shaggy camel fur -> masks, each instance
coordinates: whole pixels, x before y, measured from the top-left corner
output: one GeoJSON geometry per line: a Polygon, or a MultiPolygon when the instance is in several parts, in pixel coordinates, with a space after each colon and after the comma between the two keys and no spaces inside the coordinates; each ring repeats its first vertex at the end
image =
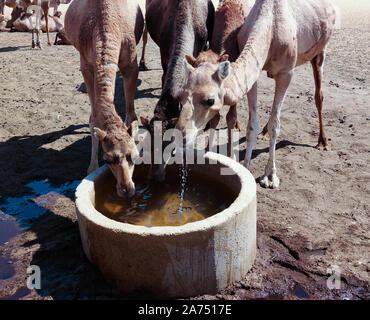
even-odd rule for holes
{"type": "Polygon", "coordinates": [[[249,118],[247,130],[247,147],[244,165],[249,168],[253,148],[258,131],[257,112],[257,80],[262,70],[266,70],[269,77],[274,78],[275,82],[275,96],[269,121],[267,126],[270,137],[270,146],[269,159],[265,169],[265,175],[259,180],[262,187],[277,188],[280,184],[276,173],[275,154],[276,143],[280,129],[280,112],[287,90],[292,78],[294,68],[307,62],[312,64],[316,87],[315,100],[319,116],[320,132],[317,147],[321,149],[330,149],[324,131],[322,112],[323,98],[321,87],[325,49],[331,35],[336,26],[337,12],[335,7],[327,0],[257,0],[238,35],[238,44],[242,51],[238,59],[232,64],[228,61],[215,64],[209,63],[202,63],[197,69],[192,66],[193,58],[189,57],[183,62],[187,72],[187,81],[181,96],[183,107],[177,126],[180,130],[186,131],[187,135],[193,139],[198,129],[218,113],[223,105],[235,105],[248,92],[249,118]],[[207,103],[211,98],[213,103],[207,103]]]}
{"type": "MultiPolygon", "coordinates": [[[[210,0],[180,0],[176,1],[162,0],[148,0],[146,10],[146,22],[149,33],[154,42],[160,47],[161,61],[163,70],[162,83],[162,91],[161,96],[155,108],[154,115],[150,121],[141,117],[142,124],[152,133],[152,139],[154,139],[153,126],[155,121],[161,121],[162,125],[163,131],[174,127],[176,121],[180,113],[178,97],[182,87],[185,75],[182,61],[187,54],[196,56],[206,47],[207,41],[211,39],[214,20],[214,6],[210,0]]],[[[158,181],[162,181],[165,176],[165,163],[159,165],[155,165],[152,169],[152,178],[158,181]]]]}
{"type": "Polygon", "coordinates": [[[116,189],[119,196],[133,196],[135,192],[135,186],[132,180],[135,161],[139,155],[134,139],[134,124],[137,124],[134,106],[134,97],[138,73],[136,46],[141,37],[144,25],[143,15],[136,1],[128,0],[74,0],[70,6],[65,16],[65,31],[67,37],[80,53],[80,67],[85,81],[91,104],[90,128],[92,136],[92,145],[91,160],[88,172],[91,172],[98,168],[98,145],[100,140],[104,153],[104,157],[117,181],[116,189]],[[124,123],[115,110],[114,101],[114,93],[117,69],[118,67],[123,77],[126,106],[126,118],[124,123]]]}

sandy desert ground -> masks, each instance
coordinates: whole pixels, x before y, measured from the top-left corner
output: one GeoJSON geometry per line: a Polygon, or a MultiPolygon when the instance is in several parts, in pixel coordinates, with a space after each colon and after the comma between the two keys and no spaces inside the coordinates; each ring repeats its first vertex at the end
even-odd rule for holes
{"type": "MultiPolygon", "coordinates": [[[[307,64],[297,69],[281,114],[281,132],[277,146],[277,164],[281,185],[277,190],[267,190],[257,186],[258,208],[258,253],[254,266],[242,281],[215,296],[200,296],[195,299],[369,299],[370,269],[370,111],[369,107],[370,5],[369,0],[336,1],[342,10],[342,27],[333,36],[328,47],[323,83],[324,93],[324,116],[327,134],[332,150],[326,152],[315,149],[319,127],[314,98],[314,84],[311,66],[307,64]],[[341,289],[328,289],[327,284],[331,266],[340,270],[341,289]]],[[[90,139],[88,125],[90,106],[79,68],[79,55],[72,46],[46,46],[46,36],[42,35],[43,51],[30,49],[31,34],[1,32],[0,37],[0,277],[0,299],[100,299],[149,297],[145,292],[125,296],[107,284],[98,271],[87,260],[82,251],[71,188],[85,176],[90,157],[90,139]],[[42,271],[42,290],[30,290],[26,288],[27,269],[28,265],[39,265],[42,271]],[[29,228],[21,232],[19,224],[28,211],[36,212],[34,218],[27,221],[29,228]]],[[[138,115],[150,117],[161,92],[161,67],[158,47],[150,40],[146,58],[149,71],[139,73],[136,97],[136,111],[138,115]]],[[[261,127],[266,123],[272,102],[274,82],[263,74],[259,82],[259,123],[261,127]]],[[[268,141],[257,141],[250,170],[256,179],[263,174],[268,155],[268,141]]],[[[238,116],[244,132],[248,118],[247,102],[244,98],[238,107],[238,116]]],[[[115,104],[122,116],[124,108],[122,81],[117,81],[115,104]]],[[[225,131],[225,110],[219,128],[225,131]]],[[[240,147],[244,150],[244,138],[240,147]]]]}

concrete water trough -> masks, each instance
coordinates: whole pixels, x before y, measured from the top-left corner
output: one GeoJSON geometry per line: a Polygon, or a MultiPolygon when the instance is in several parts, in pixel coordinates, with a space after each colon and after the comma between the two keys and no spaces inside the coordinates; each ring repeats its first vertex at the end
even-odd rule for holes
{"type": "MultiPolygon", "coordinates": [[[[222,155],[209,152],[203,156],[215,164],[198,164],[188,165],[192,172],[208,176],[215,182],[228,186],[235,196],[234,202],[224,210],[206,219],[179,226],[162,226],[148,227],[119,222],[108,218],[95,209],[95,191],[100,182],[112,173],[105,165],[85,178],[76,190],[76,208],[83,249],[89,260],[96,265],[106,279],[121,290],[128,293],[136,291],[147,291],[159,297],[185,297],[203,294],[214,294],[246,276],[254,261],[256,253],[256,183],[250,172],[240,164],[222,155]]],[[[135,171],[144,170],[144,166],[136,166],[135,171]]]]}

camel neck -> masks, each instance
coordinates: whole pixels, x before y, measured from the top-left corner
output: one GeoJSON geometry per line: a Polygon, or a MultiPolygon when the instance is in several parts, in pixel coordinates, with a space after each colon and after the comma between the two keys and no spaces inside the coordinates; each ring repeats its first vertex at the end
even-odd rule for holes
{"type": "MultiPolygon", "coordinates": [[[[250,20],[249,24],[247,40],[241,53],[236,61],[231,64],[231,73],[225,84],[226,94],[225,99],[230,100],[227,104],[233,105],[237,103],[252,87],[257,80],[262,70],[267,59],[271,43],[272,35],[272,28],[274,21],[273,9],[274,5],[274,0],[257,0],[256,3],[248,17],[250,20]]],[[[241,32],[245,32],[244,27],[241,32]]]]}
{"type": "Polygon", "coordinates": [[[185,55],[193,55],[194,49],[194,33],[187,24],[180,27],[183,29],[176,33],[176,38],[173,47],[173,53],[169,62],[165,80],[164,88],[164,92],[170,93],[173,98],[177,98],[183,83],[184,78],[183,65],[183,60],[185,55]]]}

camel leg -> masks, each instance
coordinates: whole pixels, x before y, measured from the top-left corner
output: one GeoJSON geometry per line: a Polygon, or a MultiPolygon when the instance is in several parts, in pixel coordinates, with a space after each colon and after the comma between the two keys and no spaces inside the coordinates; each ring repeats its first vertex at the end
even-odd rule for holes
{"type": "Polygon", "coordinates": [[[42,4],[42,8],[44,13],[46,25],[47,38],[48,42],[48,46],[51,46],[51,44],[49,30],[49,20],[48,15],[49,7],[47,2],[43,3],[42,4]]]}
{"type": "Polygon", "coordinates": [[[93,130],[95,126],[95,122],[93,109],[93,105],[95,101],[94,78],[94,73],[91,68],[82,61],[81,62],[81,70],[87,90],[89,96],[91,107],[91,114],[89,120],[89,125],[91,136],[92,145],[91,150],[91,157],[89,166],[87,172],[89,174],[99,168],[98,159],[98,153],[99,141],[94,135],[93,130]]]}
{"type": "Polygon", "coordinates": [[[131,124],[131,122],[137,120],[137,117],[135,112],[134,103],[134,96],[136,91],[137,81],[139,70],[136,57],[134,61],[130,66],[119,66],[121,74],[122,74],[124,82],[124,89],[126,108],[125,124],[128,128],[131,124]]]}
{"type": "Polygon", "coordinates": [[[227,154],[229,158],[235,159],[235,155],[233,151],[233,130],[235,129],[237,122],[237,111],[236,109],[237,105],[232,105],[234,106],[230,106],[230,108],[226,116],[226,120],[228,129],[228,135],[227,154]]]}
{"type": "Polygon", "coordinates": [[[139,67],[140,71],[147,71],[148,69],[145,63],[145,54],[148,38],[148,29],[146,24],[145,23],[145,27],[143,35],[143,44],[141,60],[140,59],[139,67]]]}
{"type": "Polygon", "coordinates": [[[249,111],[249,118],[247,128],[246,142],[247,142],[245,158],[244,162],[244,166],[249,170],[252,153],[257,136],[258,132],[258,128],[257,105],[257,81],[248,93],[247,95],[248,99],[249,111]]]}
{"type": "Polygon", "coordinates": [[[32,48],[35,48],[35,34],[34,36],[35,31],[36,30],[32,29],[32,48]]]}
{"type": "Polygon", "coordinates": [[[214,143],[215,129],[216,129],[221,117],[219,113],[213,117],[207,124],[207,129],[209,129],[209,136],[208,143],[206,149],[207,152],[210,151],[210,148],[213,147],[214,143]]]}
{"type": "Polygon", "coordinates": [[[327,140],[324,130],[324,126],[322,112],[323,102],[322,83],[323,67],[325,56],[324,50],[311,61],[315,82],[315,100],[319,118],[320,134],[319,132],[318,144],[316,147],[321,150],[331,150],[327,140]]]}
{"type": "Polygon", "coordinates": [[[261,179],[259,184],[263,187],[276,189],[279,185],[279,179],[276,174],[275,151],[276,147],[276,143],[280,130],[280,113],[282,105],[284,101],[285,96],[293,75],[293,71],[278,74],[275,78],[275,83],[276,83],[274,100],[269,121],[268,122],[268,131],[270,138],[269,159],[265,169],[265,175],[261,179]]]}
{"type": "Polygon", "coordinates": [[[38,29],[36,29],[36,47],[40,48],[41,49],[42,49],[40,41],[40,30],[38,29]]]}

